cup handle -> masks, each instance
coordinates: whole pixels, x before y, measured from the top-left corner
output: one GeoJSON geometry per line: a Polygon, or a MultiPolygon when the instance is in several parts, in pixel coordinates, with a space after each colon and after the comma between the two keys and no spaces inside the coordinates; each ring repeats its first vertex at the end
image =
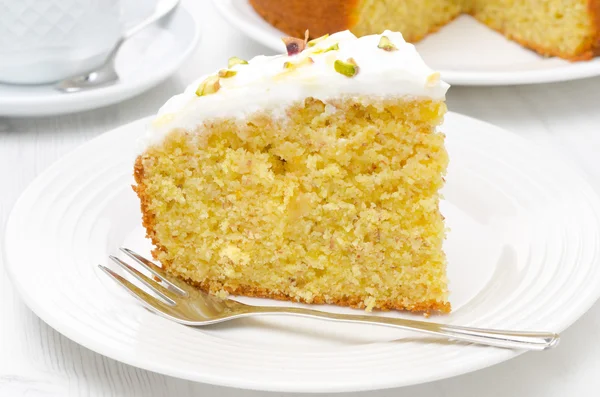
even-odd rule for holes
{"type": "Polygon", "coordinates": [[[120,2],[120,22],[122,35],[125,35],[138,24],[154,13],[157,8],[159,3],[163,2],[165,0],[115,0],[120,2]]]}

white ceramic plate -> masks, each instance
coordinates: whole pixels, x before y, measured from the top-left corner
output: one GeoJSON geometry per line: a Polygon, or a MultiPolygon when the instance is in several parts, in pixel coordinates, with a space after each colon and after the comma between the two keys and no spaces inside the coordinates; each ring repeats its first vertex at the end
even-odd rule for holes
{"type": "Polygon", "coordinates": [[[156,85],[172,75],[189,56],[200,41],[200,28],[195,16],[186,10],[183,6],[179,6],[172,14],[156,24],[147,28],[127,41],[120,50],[116,59],[116,67],[120,80],[117,84],[92,90],[69,94],[59,92],[50,85],[29,86],[0,84],[0,116],[38,116],[62,114],[98,108],[126,100],[156,85]]]}
{"type": "MultiPolygon", "coordinates": [[[[469,16],[462,16],[417,44],[417,49],[428,65],[441,73],[443,79],[453,85],[503,85],[553,82],[570,80],[600,75],[600,57],[590,61],[573,63],[557,58],[544,58],[531,51],[526,49],[479,23],[469,16]]],[[[247,0],[213,0],[214,5],[231,24],[259,42],[279,52],[286,52],[281,40],[285,34],[270,25],[257,14],[247,0]]]]}
{"type": "MultiPolygon", "coordinates": [[[[284,318],[247,319],[205,328],[187,328],[151,314],[97,269],[96,264],[111,265],[106,257],[123,245],[149,255],[149,246],[140,223],[139,203],[131,188],[136,138],[142,134],[148,118],[115,129],[86,144],[53,165],[32,183],[16,204],[7,224],[5,247],[6,270],[28,306],[48,324],[71,339],[99,353],[135,366],[177,377],[214,384],[275,391],[316,392],[353,391],[393,387],[435,380],[479,369],[519,355],[518,351],[433,340],[423,336],[374,326],[329,323],[317,320],[284,318]]],[[[451,159],[442,209],[451,230],[446,243],[453,313],[448,316],[433,316],[430,320],[473,326],[561,332],[583,314],[600,295],[600,201],[589,186],[566,165],[519,137],[483,122],[450,112],[443,127],[451,159]]],[[[352,309],[322,306],[324,310],[352,313],[352,309]]],[[[391,312],[386,316],[415,317],[408,314],[391,312]]],[[[275,303],[256,299],[242,299],[247,302],[275,303]]]]}

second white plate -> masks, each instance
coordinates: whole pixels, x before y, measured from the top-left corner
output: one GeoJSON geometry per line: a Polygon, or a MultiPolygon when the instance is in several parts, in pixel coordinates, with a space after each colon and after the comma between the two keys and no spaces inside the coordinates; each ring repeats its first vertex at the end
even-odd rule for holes
{"type": "Polygon", "coordinates": [[[63,114],[98,108],[123,101],[141,93],[160,83],[174,73],[179,67],[192,53],[200,41],[200,27],[197,17],[180,5],[172,14],[159,22],[145,29],[124,43],[117,56],[115,64],[120,81],[113,85],[69,94],[59,92],[50,85],[18,85],[0,84],[0,116],[42,116],[63,114]]]}
{"type": "MultiPolygon", "coordinates": [[[[40,175],[20,197],[8,221],[4,249],[7,272],[27,305],[48,324],[67,337],[99,353],[134,366],[182,378],[214,384],[272,391],[317,392],[353,391],[385,388],[425,382],[468,372],[517,356],[519,351],[449,342],[381,327],[334,323],[298,318],[266,318],[246,319],[204,328],[183,327],[149,312],[97,268],[97,264],[111,265],[107,255],[118,253],[118,246],[127,246],[148,256],[150,248],[141,225],[139,202],[131,188],[137,137],[144,133],[148,118],[108,132],[72,152],[40,175]]],[[[589,186],[569,167],[523,139],[484,122],[450,112],[444,124],[450,161],[442,208],[450,231],[446,245],[453,312],[448,316],[433,316],[431,320],[471,326],[524,330],[562,331],[584,313],[600,295],[600,201],[589,186]]],[[[362,313],[351,309],[321,305],[322,310],[350,313],[362,313]]],[[[389,312],[386,316],[416,318],[407,313],[389,312]]],[[[286,304],[281,302],[259,301],[263,304],[286,304]]],[[[243,299],[252,304],[260,300],[243,299]]]]}
{"type": "MultiPolygon", "coordinates": [[[[600,75],[600,57],[589,61],[571,62],[556,58],[544,58],[495,32],[468,16],[461,16],[437,32],[429,36],[417,44],[417,49],[428,65],[441,73],[443,79],[452,85],[507,85],[541,83],[564,81],[600,75]]],[[[214,5],[231,24],[259,42],[279,52],[286,52],[281,40],[285,34],[270,25],[257,14],[247,0],[213,0],[214,5]]]]}

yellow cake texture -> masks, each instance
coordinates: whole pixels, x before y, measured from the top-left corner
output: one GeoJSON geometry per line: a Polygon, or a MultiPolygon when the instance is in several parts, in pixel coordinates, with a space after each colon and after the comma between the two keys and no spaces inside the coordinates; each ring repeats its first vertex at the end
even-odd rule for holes
{"type": "Polygon", "coordinates": [[[386,29],[400,31],[408,42],[416,42],[445,25],[461,14],[469,14],[479,21],[509,38],[545,56],[557,56],[572,60],[589,59],[597,55],[600,47],[600,0],[327,0],[249,0],[252,7],[267,21],[288,34],[301,35],[307,28],[316,36],[347,29],[360,36],[378,33],[386,29]]]}
{"type": "Polygon", "coordinates": [[[381,95],[376,88],[384,86],[372,78],[409,72],[393,62],[405,56],[418,57],[412,46],[403,42],[401,35],[390,32],[359,39],[347,32],[332,36],[298,54],[251,61],[230,67],[245,83],[223,78],[215,85],[214,76],[204,77],[197,83],[199,93],[176,99],[186,116],[169,108],[155,120],[162,138],[148,145],[135,161],[135,190],[140,198],[144,225],[155,246],[154,256],[170,273],[203,290],[219,296],[241,295],[319,304],[325,303],[368,309],[397,309],[426,312],[450,312],[444,250],[445,224],[439,209],[440,194],[448,161],[443,132],[437,131],[446,110],[443,96],[426,94],[445,92],[446,86],[422,62],[412,66],[410,77],[419,89],[381,88],[394,94],[381,95]],[[253,102],[278,103],[276,108],[261,105],[241,113],[211,112],[205,109],[238,97],[236,90],[256,89],[261,87],[253,102]],[[357,66],[358,73],[351,77],[336,61],[347,57],[345,52],[356,52],[352,61],[341,66],[357,66]],[[300,85],[310,95],[287,96],[300,85]],[[389,51],[376,47],[383,41],[397,49],[389,51]],[[331,82],[329,87],[312,87],[320,79],[331,82]],[[208,112],[192,122],[190,118],[200,111],[208,112]],[[374,85],[372,93],[365,92],[366,83],[374,85]],[[272,88],[263,88],[266,74],[272,88]],[[378,57],[370,65],[367,57],[378,57]],[[337,50],[321,51],[335,46],[337,50]]]}

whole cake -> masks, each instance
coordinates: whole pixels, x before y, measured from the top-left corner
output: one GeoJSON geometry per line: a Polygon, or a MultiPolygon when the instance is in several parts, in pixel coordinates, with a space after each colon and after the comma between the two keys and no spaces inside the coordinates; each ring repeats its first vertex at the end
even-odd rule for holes
{"type": "Polygon", "coordinates": [[[511,39],[545,56],[556,56],[573,60],[589,59],[598,54],[600,46],[600,0],[395,0],[249,0],[254,9],[267,21],[287,34],[300,35],[307,29],[316,36],[347,29],[359,36],[378,33],[386,29],[401,31],[407,41],[415,42],[448,23],[462,13],[470,14],[481,22],[511,39]]]}
{"type": "Polygon", "coordinates": [[[347,30],[313,40],[285,39],[289,54],[270,57],[258,56],[249,61],[233,57],[226,68],[198,80],[183,93],[170,99],[161,109],[149,130],[135,167],[136,191],[141,201],[143,223],[156,248],[152,254],[172,274],[201,289],[222,297],[230,294],[367,308],[449,312],[443,243],[446,229],[439,208],[440,192],[448,160],[442,132],[436,131],[446,110],[444,99],[448,85],[421,60],[413,45],[406,43],[400,33],[389,32],[357,38],[347,30]]]}

